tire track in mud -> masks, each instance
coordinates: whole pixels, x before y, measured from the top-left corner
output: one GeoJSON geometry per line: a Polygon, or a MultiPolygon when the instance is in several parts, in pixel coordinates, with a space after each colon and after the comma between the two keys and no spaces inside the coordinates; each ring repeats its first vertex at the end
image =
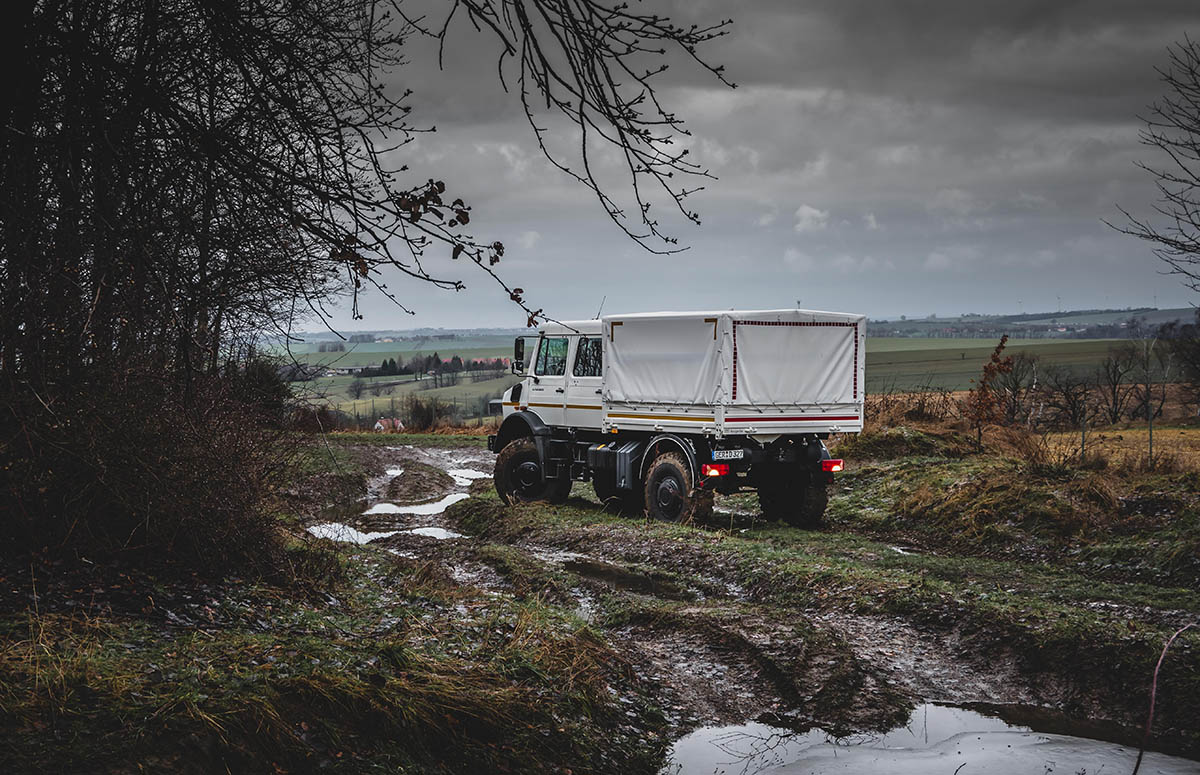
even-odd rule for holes
{"type": "Polygon", "coordinates": [[[478,448],[430,448],[402,445],[377,452],[375,464],[383,472],[369,479],[366,504],[376,510],[402,491],[435,506],[425,514],[408,503],[370,516],[371,529],[397,531],[378,540],[391,554],[437,567],[456,583],[492,595],[541,594],[569,608],[603,634],[641,680],[653,686],[668,725],[677,733],[699,726],[742,722],[748,719],[804,710],[796,719],[843,727],[878,726],[919,698],[959,702],[1019,702],[1031,699],[1012,665],[994,665],[991,672],[957,656],[962,650],[945,636],[930,635],[901,620],[814,609],[776,610],[742,587],[719,562],[702,568],[677,547],[619,546],[599,535],[566,547],[522,539],[495,542],[454,532],[459,526],[445,515],[442,501],[485,485],[494,455],[478,448]],[[424,476],[437,485],[424,489],[402,478],[424,476]],[[420,472],[435,468],[437,476],[420,472]]]}

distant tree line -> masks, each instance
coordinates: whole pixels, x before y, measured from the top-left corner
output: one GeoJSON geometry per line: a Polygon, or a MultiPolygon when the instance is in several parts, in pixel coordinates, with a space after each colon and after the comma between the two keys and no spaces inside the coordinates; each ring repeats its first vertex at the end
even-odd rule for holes
{"type": "Polygon", "coordinates": [[[415,375],[417,380],[424,382],[423,389],[432,389],[457,385],[463,375],[469,375],[472,382],[498,378],[505,373],[505,362],[501,359],[480,359],[464,361],[459,355],[453,355],[449,360],[443,361],[438,352],[426,355],[414,355],[406,364],[394,358],[385,358],[378,367],[363,369],[347,386],[347,394],[356,400],[369,391],[376,396],[391,392],[390,386],[380,382],[368,382],[368,380],[391,376],[404,376],[415,375]]]}
{"type": "Polygon", "coordinates": [[[1035,355],[1020,353],[1011,357],[1011,369],[996,376],[995,387],[1003,402],[1002,421],[1007,424],[1022,424],[1033,427],[1079,428],[1085,424],[1113,424],[1128,420],[1154,420],[1162,417],[1172,384],[1177,386],[1186,401],[1200,407],[1200,325],[1199,321],[1185,324],[1169,323],[1152,330],[1143,330],[1143,337],[1113,344],[1102,362],[1096,368],[1084,369],[1062,364],[1045,364],[1035,355]]]}
{"type": "MultiPolygon", "coordinates": [[[[955,411],[970,424],[980,446],[985,425],[1011,426],[1031,431],[1078,430],[1080,461],[1087,451],[1089,429],[1131,421],[1145,421],[1150,431],[1146,464],[1153,469],[1161,456],[1155,454],[1153,443],[1154,424],[1163,417],[1169,401],[1180,400],[1194,412],[1200,407],[1200,312],[1195,323],[1169,323],[1153,329],[1141,328],[1141,337],[1112,344],[1100,365],[1086,368],[1060,363],[1045,363],[1027,352],[1004,356],[1007,337],[1002,338],[965,399],[957,402],[950,399],[948,391],[936,391],[941,399],[910,406],[905,416],[936,403],[939,409],[933,416],[944,418],[955,411]]],[[[888,404],[884,395],[878,408],[888,404]]]]}

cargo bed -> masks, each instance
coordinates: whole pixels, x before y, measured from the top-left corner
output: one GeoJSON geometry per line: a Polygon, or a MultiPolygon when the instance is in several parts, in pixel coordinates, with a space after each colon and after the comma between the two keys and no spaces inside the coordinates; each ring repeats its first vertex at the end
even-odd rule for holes
{"type": "Polygon", "coordinates": [[[760,311],[672,312],[605,316],[602,321],[604,375],[602,389],[603,430],[655,430],[723,436],[737,434],[760,436],[862,431],[866,319],[863,315],[793,309],[760,311]]]}

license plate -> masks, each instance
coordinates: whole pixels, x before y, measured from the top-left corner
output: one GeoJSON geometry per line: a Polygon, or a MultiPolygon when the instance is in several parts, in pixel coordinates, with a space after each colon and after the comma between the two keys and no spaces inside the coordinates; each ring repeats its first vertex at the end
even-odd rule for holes
{"type": "Polygon", "coordinates": [[[729,460],[742,459],[745,454],[745,450],[741,448],[736,449],[721,449],[713,450],[712,457],[713,461],[724,460],[729,460]]]}

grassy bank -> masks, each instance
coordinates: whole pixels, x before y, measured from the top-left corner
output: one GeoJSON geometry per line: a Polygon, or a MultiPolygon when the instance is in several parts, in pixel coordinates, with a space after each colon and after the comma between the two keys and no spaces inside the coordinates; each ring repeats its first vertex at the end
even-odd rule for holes
{"type": "MultiPolygon", "coordinates": [[[[286,587],[237,579],[214,582],[168,572],[131,575],[118,565],[85,559],[74,565],[41,563],[0,569],[0,752],[6,772],[213,772],[293,772],[320,770],[352,772],[654,772],[665,743],[653,733],[663,722],[622,659],[574,614],[537,596],[495,596],[455,582],[444,569],[371,546],[359,547],[305,539],[298,530],[288,548],[305,581],[286,587]]],[[[372,436],[315,445],[302,462],[302,477],[279,497],[286,523],[297,524],[358,512],[367,476],[377,471],[372,436]]]]}

